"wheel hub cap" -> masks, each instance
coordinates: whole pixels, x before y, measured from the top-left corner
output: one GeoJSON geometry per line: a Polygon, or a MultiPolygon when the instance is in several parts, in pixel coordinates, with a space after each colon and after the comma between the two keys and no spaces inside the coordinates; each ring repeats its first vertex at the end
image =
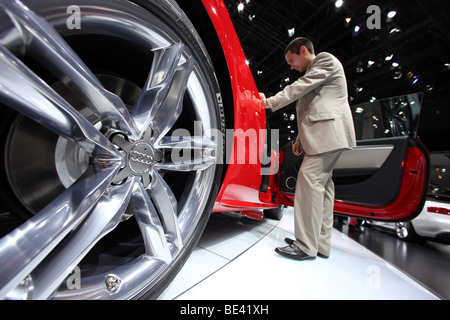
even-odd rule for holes
{"type": "Polygon", "coordinates": [[[140,176],[145,187],[149,186],[154,166],[157,162],[162,160],[162,151],[156,150],[151,141],[151,134],[152,130],[150,128],[145,132],[143,140],[134,142],[130,142],[120,134],[115,135],[112,140],[125,154],[125,165],[112,182],[117,184],[122,182],[127,178],[131,176],[140,176]]]}

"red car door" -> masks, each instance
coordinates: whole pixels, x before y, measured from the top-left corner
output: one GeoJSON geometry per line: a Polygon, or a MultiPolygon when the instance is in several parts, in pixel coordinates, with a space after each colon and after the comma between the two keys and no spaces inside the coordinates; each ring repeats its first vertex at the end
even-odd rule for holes
{"type": "MultiPolygon", "coordinates": [[[[352,150],[344,151],[333,173],[333,178],[335,185],[335,213],[365,219],[391,221],[408,220],[420,213],[424,203],[428,184],[429,166],[429,156],[427,150],[418,139],[417,134],[418,121],[421,107],[421,94],[409,94],[353,106],[352,110],[357,138],[357,147],[352,150]]],[[[291,150],[291,144],[287,143],[281,150],[282,164],[279,174],[279,190],[276,201],[280,204],[291,205],[294,197],[297,174],[301,164],[302,156],[294,156],[291,150]]]]}

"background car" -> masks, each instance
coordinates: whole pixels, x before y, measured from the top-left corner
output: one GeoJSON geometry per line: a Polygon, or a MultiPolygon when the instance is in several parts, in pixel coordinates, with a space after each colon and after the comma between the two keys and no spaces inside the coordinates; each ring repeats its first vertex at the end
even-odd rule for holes
{"type": "MultiPolygon", "coordinates": [[[[261,219],[265,211],[291,204],[292,192],[282,192],[281,168],[289,169],[289,155],[274,144],[254,80],[226,9],[221,0],[185,1],[163,0],[64,0],[32,1],[4,0],[0,3],[0,144],[2,151],[0,162],[1,227],[0,250],[0,299],[155,299],[173,279],[193,250],[212,212],[239,211],[248,216],[261,219]]],[[[428,172],[428,154],[416,137],[415,132],[420,105],[414,96],[409,95],[390,100],[391,109],[377,105],[384,132],[393,124],[411,124],[391,135],[378,136],[379,130],[358,130],[363,140],[354,154],[342,159],[336,211],[341,214],[385,220],[407,219],[417,214],[423,205],[428,172]],[[398,106],[401,114],[385,113],[398,106]],[[364,166],[351,169],[363,159],[364,166]],[[369,162],[376,153],[378,162],[369,162]],[[375,193],[381,197],[365,197],[375,193]],[[408,121],[401,120],[406,112],[408,121]]],[[[368,106],[358,113],[362,118],[376,116],[368,106]]]]}
{"type": "Polygon", "coordinates": [[[432,153],[430,156],[431,161],[430,182],[428,193],[428,198],[422,211],[414,220],[394,223],[390,223],[370,221],[366,221],[366,224],[384,228],[394,231],[397,236],[401,239],[408,240],[413,240],[418,236],[436,240],[450,245],[450,182],[448,172],[450,168],[450,158],[448,153],[432,153]]]}

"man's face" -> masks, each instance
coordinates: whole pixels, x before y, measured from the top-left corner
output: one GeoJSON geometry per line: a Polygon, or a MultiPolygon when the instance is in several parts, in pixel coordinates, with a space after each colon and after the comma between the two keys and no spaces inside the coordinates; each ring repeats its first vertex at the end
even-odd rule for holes
{"type": "Polygon", "coordinates": [[[296,70],[300,72],[302,72],[306,71],[307,66],[305,57],[300,50],[300,54],[297,54],[290,51],[288,51],[285,57],[285,58],[287,62],[290,66],[292,70],[296,70]]]}

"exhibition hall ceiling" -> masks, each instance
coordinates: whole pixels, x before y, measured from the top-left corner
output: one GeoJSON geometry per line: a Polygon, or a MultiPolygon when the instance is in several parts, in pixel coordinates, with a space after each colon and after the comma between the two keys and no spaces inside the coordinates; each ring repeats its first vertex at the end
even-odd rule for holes
{"type": "Polygon", "coordinates": [[[450,0],[383,0],[377,1],[349,0],[225,0],[228,11],[234,24],[259,90],[269,95],[274,94],[302,75],[296,71],[291,71],[284,58],[284,50],[287,44],[297,36],[309,37],[315,45],[317,52],[327,51],[335,55],[343,64],[347,78],[350,104],[352,105],[409,93],[423,92],[423,103],[419,134],[430,150],[449,150],[450,92],[450,0]]]}

